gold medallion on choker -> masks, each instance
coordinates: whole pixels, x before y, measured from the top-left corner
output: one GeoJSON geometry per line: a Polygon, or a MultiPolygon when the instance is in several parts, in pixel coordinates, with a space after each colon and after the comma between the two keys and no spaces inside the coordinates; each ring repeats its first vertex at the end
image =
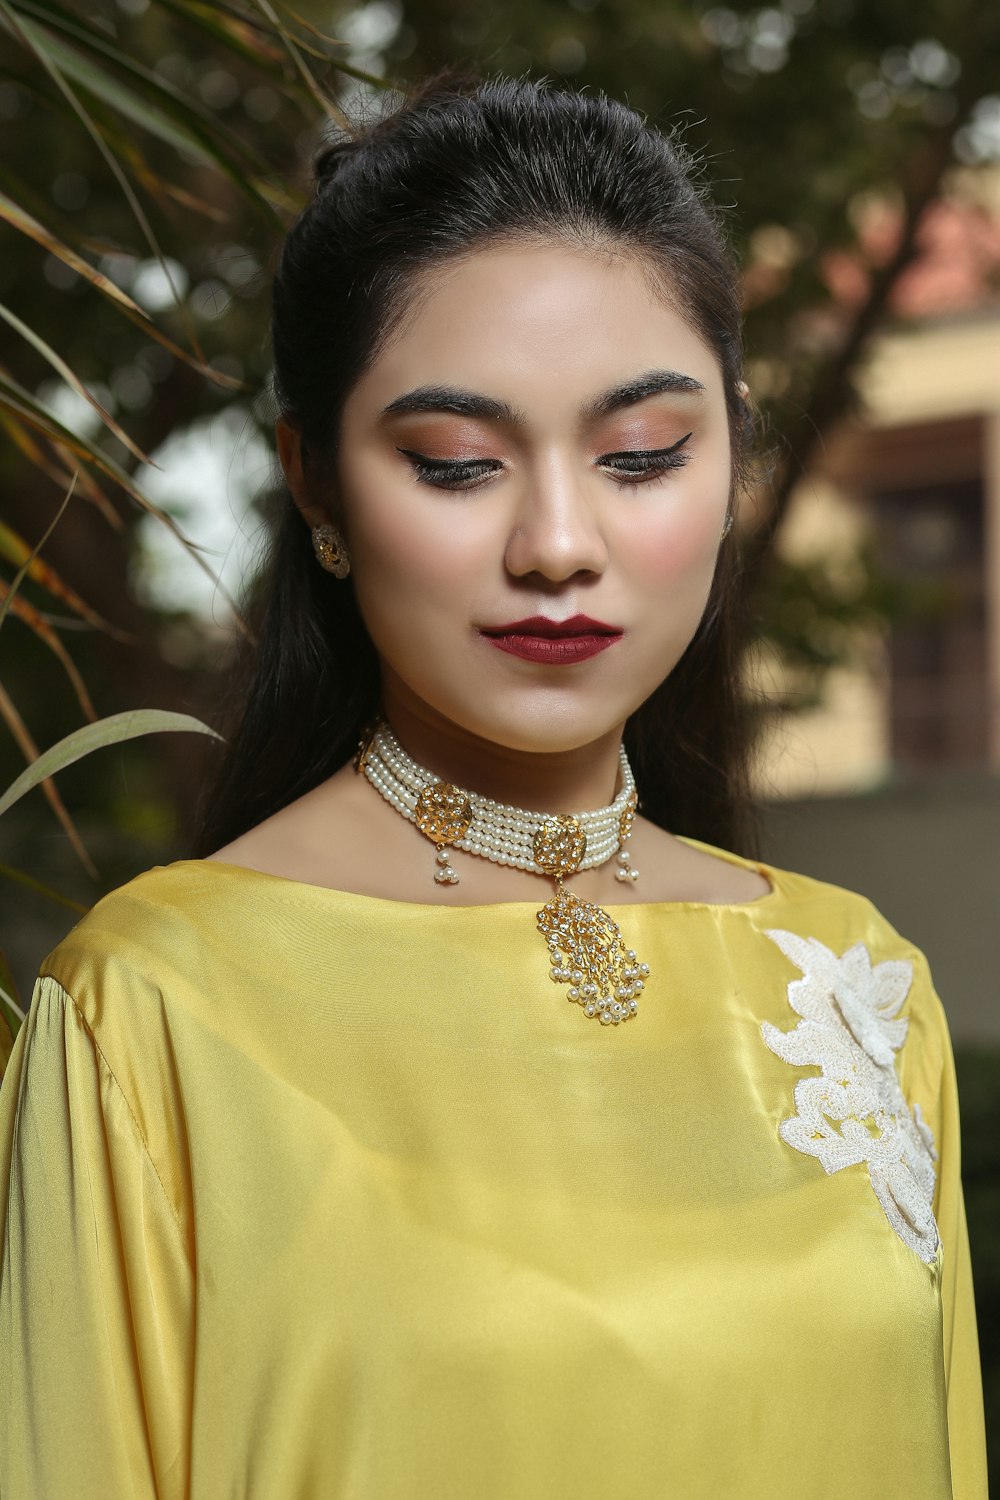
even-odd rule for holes
{"type": "Polygon", "coordinates": [[[451,885],[461,880],[450,859],[456,848],[500,864],[546,876],[555,880],[555,894],[536,914],[536,924],[548,947],[550,979],[568,986],[568,998],[605,1024],[617,1024],[635,1015],[649,969],[625,943],[616,921],[598,905],[565,889],[562,881],[569,876],[617,857],[616,880],[632,883],[639,878],[625,845],[633,830],[638,802],[634,779],[623,744],[619,747],[620,787],[612,803],[597,811],[554,815],[509,806],[441,780],[409,757],[384,719],[365,731],[353,763],[380,794],[436,846],[435,883],[451,885]]]}

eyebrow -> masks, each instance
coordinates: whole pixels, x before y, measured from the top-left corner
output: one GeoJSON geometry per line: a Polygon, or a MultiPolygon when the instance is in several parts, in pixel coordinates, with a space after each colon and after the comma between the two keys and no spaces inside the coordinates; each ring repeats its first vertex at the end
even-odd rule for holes
{"type": "MultiPolygon", "coordinates": [[[[427,385],[399,396],[383,408],[382,416],[418,412],[445,412],[520,426],[528,424],[523,412],[504,401],[480,393],[442,385],[427,385]]],[[[584,422],[592,422],[613,412],[661,393],[701,394],[705,391],[704,385],[693,377],[673,370],[650,370],[634,378],[618,384],[586,403],[580,412],[584,422]]]]}

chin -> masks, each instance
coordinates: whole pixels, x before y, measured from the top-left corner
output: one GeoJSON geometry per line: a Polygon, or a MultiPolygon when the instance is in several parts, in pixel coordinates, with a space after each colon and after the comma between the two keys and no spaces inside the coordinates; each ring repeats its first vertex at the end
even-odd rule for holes
{"type": "Polygon", "coordinates": [[[537,704],[511,705],[510,711],[494,711],[486,714],[454,705],[445,714],[458,728],[483,740],[518,753],[531,754],[557,754],[575,751],[619,730],[634,708],[625,704],[616,711],[606,703],[588,706],[577,703],[571,704],[537,704]]]}

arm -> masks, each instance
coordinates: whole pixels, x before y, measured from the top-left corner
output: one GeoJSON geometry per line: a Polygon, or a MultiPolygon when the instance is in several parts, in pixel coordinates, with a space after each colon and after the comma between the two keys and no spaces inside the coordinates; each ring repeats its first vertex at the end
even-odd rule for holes
{"type": "Polygon", "coordinates": [[[109,1496],[180,1500],[187,1494],[193,1301],[193,1279],[189,1248],[128,1103],[86,1022],[69,995],[53,977],[40,977],[0,1090],[0,1494],[9,1500],[46,1496],[54,1500],[105,1500],[109,1496]]]}

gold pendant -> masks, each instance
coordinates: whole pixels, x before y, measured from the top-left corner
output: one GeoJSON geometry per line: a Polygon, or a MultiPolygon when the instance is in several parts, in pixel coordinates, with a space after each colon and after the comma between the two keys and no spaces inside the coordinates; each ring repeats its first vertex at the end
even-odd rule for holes
{"type": "MultiPolygon", "coordinates": [[[[569,984],[568,999],[580,1004],[588,1016],[599,1016],[603,1024],[617,1024],[637,1013],[637,997],[642,991],[650,967],[638,961],[634,950],[626,949],[617,923],[599,906],[564,889],[562,879],[578,869],[586,853],[586,836],[577,818],[568,814],[546,820],[536,833],[533,846],[534,858],[540,869],[556,878],[556,895],[537,914],[537,925],[549,948],[551,980],[569,984]]],[[[634,808],[622,814],[622,838],[628,837],[634,817],[634,808]]]]}
{"type": "Polygon", "coordinates": [[[555,897],[537,913],[537,925],[548,946],[551,966],[550,976],[554,982],[569,984],[568,998],[581,1005],[588,1016],[598,1016],[604,1024],[618,1024],[637,1013],[637,998],[649,973],[649,965],[638,962],[635,950],[626,949],[617,923],[601,907],[566,890],[559,880],[555,897]]]}

